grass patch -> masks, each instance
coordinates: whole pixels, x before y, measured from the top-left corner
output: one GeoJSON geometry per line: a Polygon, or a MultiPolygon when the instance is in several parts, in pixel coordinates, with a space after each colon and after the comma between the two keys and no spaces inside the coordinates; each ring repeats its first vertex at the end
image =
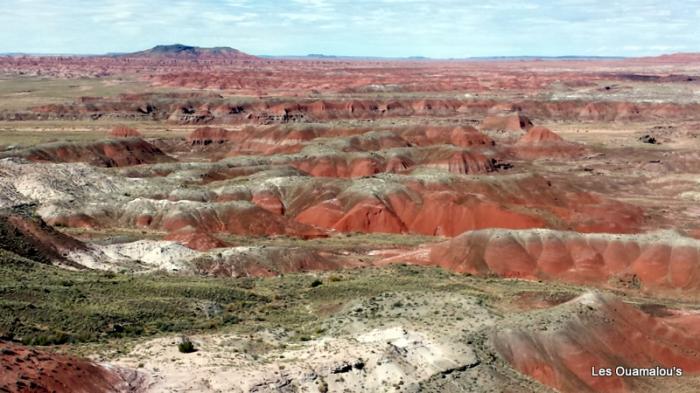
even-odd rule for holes
{"type": "Polygon", "coordinates": [[[365,234],[359,233],[344,233],[322,238],[318,238],[303,240],[293,237],[280,236],[268,237],[259,237],[243,236],[226,234],[222,235],[222,239],[230,243],[245,246],[262,246],[260,245],[287,247],[300,246],[308,247],[321,250],[345,250],[349,249],[360,250],[374,250],[387,248],[392,249],[401,246],[411,247],[427,243],[434,243],[444,240],[446,238],[422,235],[414,235],[379,233],[365,234]]]}
{"type": "Polygon", "coordinates": [[[238,287],[236,280],[178,276],[165,274],[153,275],[127,275],[87,271],[69,271],[23,259],[7,252],[0,251],[0,336],[30,344],[52,344],[100,341],[113,338],[134,337],[155,334],[161,332],[177,332],[189,330],[206,330],[239,323],[241,318],[230,311],[260,307],[270,302],[268,298],[238,287]]]}

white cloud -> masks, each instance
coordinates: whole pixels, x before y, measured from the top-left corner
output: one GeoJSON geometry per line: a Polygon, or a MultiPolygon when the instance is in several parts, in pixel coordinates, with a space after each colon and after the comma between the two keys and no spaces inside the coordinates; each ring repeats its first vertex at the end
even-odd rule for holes
{"type": "Polygon", "coordinates": [[[219,13],[211,11],[206,11],[201,14],[201,17],[208,20],[212,22],[228,23],[245,22],[249,22],[258,19],[258,14],[250,12],[238,13],[235,14],[231,13],[219,13]]]}
{"type": "Polygon", "coordinates": [[[544,0],[353,0],[293,0],[284,2],[275,0],[105,0],[97,2],[88,0],[6,0],[0,18],[0,51],[68,52],[91,53],[135,50],[160,43],[179,42],[203,46],[226,45],[259,54],[299,54],[324,52],[330,54],[452,57],[474,55],[648,54],[677,50],[700,51],[700,29],[697,22],[700,12],[700,0],[561,0],[555,3],[544,0]]]}
{"type": "Polygon", "coordinates": [[[309,22],[330,21],[334,19],[334,16],[327,15],[320,13],[296,12],[281,13],[279,16],[290,21],[295,22],[309,22]]]}
{"type": "Polygon", "coordinates": [[[331,3],[327,0],[292,0],[293,2],[304,6],[309,6],[319,8],[329,7],[331,3]]]}

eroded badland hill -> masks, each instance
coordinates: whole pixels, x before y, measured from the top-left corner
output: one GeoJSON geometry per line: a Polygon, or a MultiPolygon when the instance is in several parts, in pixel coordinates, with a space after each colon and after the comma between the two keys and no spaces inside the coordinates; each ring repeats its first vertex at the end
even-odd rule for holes
{"type": "Polygon", "coordinates": [[[126,55],[46,57],[0,56],[0,392],[617,392],[698,391],[700,385],[700,58],[693,54],[634,59],[445,61],[422,60],[274,59],[251,56],[234,49],[171,45],[126,55]],[[681,369],[683,376],[600,377],[590,370],[615,367],[681,369]]]}

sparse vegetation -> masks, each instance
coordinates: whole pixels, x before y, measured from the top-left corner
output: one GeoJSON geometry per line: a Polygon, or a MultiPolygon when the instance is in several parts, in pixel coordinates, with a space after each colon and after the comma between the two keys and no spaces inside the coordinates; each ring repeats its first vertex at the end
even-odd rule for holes
{"type": "Polygon", "coordinates": [[[322,378],[320,378],[318,382],[318,389],[320,393],[327,393],[329,390],[328,383],[322,378]]]}
{"type": "MultiPolygon", "coordinates": [[[[0,251],[0,335],[28,344],[47,345],[67,343],[98,343],[168,333],[208,331],[226,328],[242,331],[273,326],[298,331],[298,337],[312,337],[315,332],[324,331],[322,311],[309,314],[308,310],[338,309],[338,305],[400,292],[457,292],[480,296],[485,294],[474,285],[488,285],[484,280],[451,274],[440,269],[409,266],[392,266],[380,269],[344,270],[342,281],[334,281],[332,285],[319,285],[309,292],[309,275],[295,274],[256,280],[251,286],[251,279],[217,278],[164,274],[132,275],[87,271],[70,271],[24,259],[6,251],[0,251]]],[[[324,277],[313,279],[323,283],[324,277]]]]}
{"type": "Polygon", "coordinates": [[[27,260],[5,251],[0,251],[0,336],[30,344],[43,345],[82,342],[103,341],[109,339],[150,335],[162,332],[177,332],[187,330],[209,330],[240,322],[238,315],[223,311],[226,309],[253,309],[269,303],[269,298],[241,288],[232,280],[166,275],[128,275],[87,271],[73,272],[27,260]]]}

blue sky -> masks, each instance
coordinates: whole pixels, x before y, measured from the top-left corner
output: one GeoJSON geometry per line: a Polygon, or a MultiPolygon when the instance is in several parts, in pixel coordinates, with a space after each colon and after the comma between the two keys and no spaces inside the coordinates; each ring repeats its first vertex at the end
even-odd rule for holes
{"type": "Polygon", "coordinates": [[[284,0],[110,0],[98,1],[76,0],[2,0],[0,19],[0,52],[63,53],[99,53],[136,51],[159,44],[180,43],[201,46],[231,46],[252,54],[284,55],[318,53],[338,55],[402,57],[415,55],[440,58],[506,55],[612,55],[636,56],[675,52],[700,52],[700,0],[634,0],[614,1],[592,0],[483,0],[479,1],[435,0],[284,0]]]}

